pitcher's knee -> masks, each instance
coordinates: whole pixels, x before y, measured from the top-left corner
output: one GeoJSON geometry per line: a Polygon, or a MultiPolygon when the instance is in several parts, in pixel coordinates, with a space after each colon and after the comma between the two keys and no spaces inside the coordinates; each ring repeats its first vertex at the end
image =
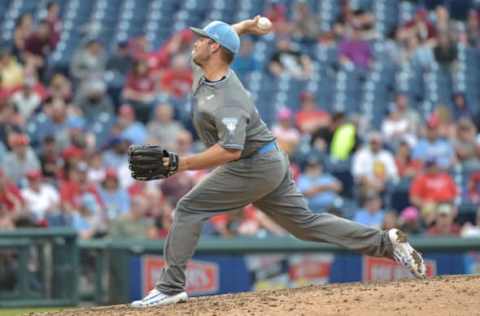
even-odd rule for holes
{"type": "Polygon", "coordinates": [[[175,219],[178,220],[184,218],[193,218],[195,222],[196,221],[201,221],[211,216],[210,212],[204,211],[195,207],[195,202],[188,198],[183,197],[185,198],[180,199],[177,204],[175,210],[175,219]]]}

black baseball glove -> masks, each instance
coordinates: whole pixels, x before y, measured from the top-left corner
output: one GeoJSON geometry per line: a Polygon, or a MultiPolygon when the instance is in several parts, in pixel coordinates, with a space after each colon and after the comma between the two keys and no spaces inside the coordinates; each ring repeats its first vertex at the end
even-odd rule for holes
{"type": "Polygon", "coordinates": [[[131,145],[128,152],[129,162],[129,169],[131,170],[131,174],[134,179],[141,181],[153,180],[166,178],[176,173],[179,165],[179,157],[176,153],[170,152],[158,145],[131,145]]]}

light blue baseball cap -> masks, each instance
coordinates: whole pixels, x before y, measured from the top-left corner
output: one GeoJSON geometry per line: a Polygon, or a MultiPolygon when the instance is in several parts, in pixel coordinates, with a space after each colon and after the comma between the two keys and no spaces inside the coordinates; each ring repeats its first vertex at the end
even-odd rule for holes
{"type": "Polygon", "coordinates": [[[219,44],[234,54],[234,55],[238,53],[240,45],[240,39],[238,35],[231,25],[221,21],[213,21],[206,26],[202,29],[191,27],[190,28],[193,32],[203,37],[207,37],[211,39],[219,44]]]}

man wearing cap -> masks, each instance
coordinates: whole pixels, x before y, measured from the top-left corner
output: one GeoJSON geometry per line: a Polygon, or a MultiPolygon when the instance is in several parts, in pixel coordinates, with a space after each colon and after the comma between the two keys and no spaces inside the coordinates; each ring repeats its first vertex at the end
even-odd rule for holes
{"type": "Polygon", "coordinates": [[[11,148],[11,152],[7,153],[4,159],[3,164],[5,166],[9,166],[5,170],[5,172],[10,179],[17,184],[21,181],[29,170],[38,169],[40,168],[40,163],[37,156],[33,150],[29,145],[30,143],[29,139],[27,135],[22,133],[12,133],[9,137],[9,143],[11,148]]]}
{"type": "MultiPolygon", "coordinates": [[[[421,256],[411,247],[403,233],[395,229],[384,231],[370,228],[326,213],[315,214],[308,208],[307,203],[293,181],[287,155],[279,150],[274,137],[260,117],[250,96],[234,72],[229,67],[240,46],[239,35],[247,34],[262,35],[269,33],[272,28],[262,29],[257,24],[260,16],[231,25],[218,21],[211,22],[203,29],[191,28],[200,37],[195,41],[192,53],[194,79],[193,83],[192,118],[196,131],[207,149],[199,154],[179,156],[170,152],[170,157],[178,162],[168,175],[187,170],[216,168],[178,202],[175,209],[173,223],[165,243],[164,256],[166,264],[154,289],[144,298],[132,303],[132,307],[139,308],[176,303],[188,299],[185,289],[186,277],[185,272],[187,261],[192,257],[202,230],[202,223],[220,212],[238,210],[251,203],[296,237],[305,240],[333,243],[368,255],[395,258],[418,277],[425,277],[425,268],[421,256]]],[[[173,161],[166,157],[162,162],[169,167],[173,161]]]]}
{"type": "Polygon", "coordinates": [[[357,210],[354,216],[353,220],[364,225],[371,227],[375,227],[380,228],[383,222],[385,213],[382,207],[382,199],[376,192],[370,192],[364,197],[363,206],[361,209],[357,210]]]}
{"type": "Polygon", "coordinates": [[[457,197],[459,191],[453,178],[445,171],[440,168],[440,157],[428,157],[424,163],[425,172],[418,175],[412,181],[410,188],[410,201],[421,210],[423,217],[428,226],[429,225],[434,222],[435,218],[434,208],[440,203],[453,203],[457,197]]]}
{"type": "Polygon", "coordinates": [[[307,158],[305,169],[303,174],[298,178],[298,187],[307,199],[309,207],[313,212],[323,212],[328,211],[329,208],[337,206],[342,203],[342,201],[338,194],[342,189],[342,183],[332,175],[324,172],[324,165],[316,155],[307,158]]]}
{"type": "Polygon", "coordinates": [[[454,207],[451,203],[439,203],[435,210],[436,216],[435,220],[434,225],[427,230],[427,234],[431,236],[458,236],[460,233],[460,226],[454,222],[456,215],[456,211],[454,207]]]}
{"type": "Polygon", "coordinates": [[[451,142],[447,139],[443,139],[440,135],[441,122],[437,114],[433,114],[426,120],[426,127],[425,138],[421,138],[417,143],[413,149],[412,154],[413,159],[424,161],[430,157],[438,157],[438,163],[441,168],[447,169],[453,166],[455,159],[455,152],[451,142]]]}
{"type": "Polygon", "coordinates": [[[385,191],[388,184],[389,183],[398,181],[398,172],[393,155],[387,150],[383,148],[383,142],[382,135],[378,132],[371,132],[368,138],[368,144],[356,152],[353,157],[352,164],[352,173],[356,183],[362,186],[360,190],[365,192],[371,190],[381,193],[385,191]]]}
{"type": "Polygon", "coordinates": [[[146,141],[148,136],[148,132],[144,125],[139,121],[137,120],[135,110],[131,105],[127,104],[123,104],[119,109],[119,113],[117,121],[117,125],[121,130],[120,137],[124,139],[128,140],[132,143],[140,144],[144,144],[146,141]]]}
{"type": "Polygon", "coordinates": [[[81,205],[81,198],[84,194],[91,193],[96,199],[98,204],[103,207],[102,201],[95,185],[89,181],[87,176],[89,167],[85,162],[81,161],[76,164],[70,171],[68,180],[60,182],[60,196],[62,209],[68,212],[73,213],[78,211],[81,205]]]}
{"type": "Polygon", "coordinates": [[[110,97],[107,93],[107,87],[104,81],[99,79],[93,79],[83,82],[79,89],[78,93],[76,94],[74,104],[79,107],[83,115],[89,122],[93,122],[97,120],[101,113],[106,113],[113,116],[114,110],[114,106],[112,101],[110,97]]]}

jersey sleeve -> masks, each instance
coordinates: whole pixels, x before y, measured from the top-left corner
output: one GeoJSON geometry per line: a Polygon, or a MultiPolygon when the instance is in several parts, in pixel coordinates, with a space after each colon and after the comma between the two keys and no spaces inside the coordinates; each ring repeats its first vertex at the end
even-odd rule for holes
{"type": "Polygon", "coordinates": [[[246,134],[246,129],[248,124],[249,118],[246,112],[242,109],[238,107],[223,107],[215,112],[215,123],[218,135],[218,144],[225,148],[243,150],[245,144],[246,134]]]}

